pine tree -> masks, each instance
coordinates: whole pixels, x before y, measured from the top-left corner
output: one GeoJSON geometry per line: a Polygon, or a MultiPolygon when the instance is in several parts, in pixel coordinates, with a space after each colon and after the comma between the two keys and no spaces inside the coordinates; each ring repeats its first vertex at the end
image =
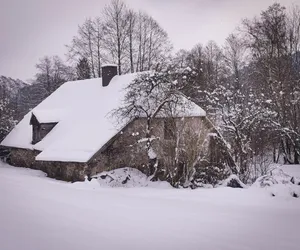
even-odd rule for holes
{"type": "Polygon", "coordinates": [[[80,59],[76,67],[77,79],[80,80],[89,79],[91,78],[90,71],[91,73],[90,68],[87,58],[84,58],[80,59]]]}

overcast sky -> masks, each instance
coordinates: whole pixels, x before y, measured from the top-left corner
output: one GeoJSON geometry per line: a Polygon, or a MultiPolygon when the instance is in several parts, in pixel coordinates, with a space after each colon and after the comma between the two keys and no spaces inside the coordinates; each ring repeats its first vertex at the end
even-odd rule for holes
{"type": "MultiPolygon", "coordinates": [[[[0,75],[8,76],[25,80],[32,78],[35,73],[35,65],[38,59],[46,55],[59,55],[63,57],[66,51],[65,44],[69,43],[77,31],[77,26],[87,18],[99,15],[109,0],[0,0],[0,75]]],[[[210,40],[214,40],[221,45],[229,33],[233,31],[243,18],[256,16],[274,2],[274,0],[125,0],[129,7],[145,10],[157,20],[168,33],[176,49],[184,48],[188,49],[198,42],[205,43],[210,40]]],[[[300,5],[300,0],[279,0],[280,3],[288,7],[295,3],[300,5]]]]}

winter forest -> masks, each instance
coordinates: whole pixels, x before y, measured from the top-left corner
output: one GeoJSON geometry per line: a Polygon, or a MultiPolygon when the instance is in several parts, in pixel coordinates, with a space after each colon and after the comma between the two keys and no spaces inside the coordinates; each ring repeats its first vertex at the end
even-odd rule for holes
{"type": "MultiPolygon", "coordinates": [[[[271,163],[299,164],[300,158],[300,6],[286,6],[276,3],[270,6],[255,17],[245,17],[237,28],[228,36],[223,45],[210,41],[206,44],[197,44],[190,50],[174,51],[167,33],[154,18],[145,12],[133,10],[120,0],[112,0],[100,13],[97,18],[89,18],[78,26],[78,32],[66,46],[64,59],[54,54],[44,57],[36,63],[36,74],[33,80],[27,83],[2,76],[0,78],[0,141],[28,111],[38,104],[64,83],[71,80],[80,80],[101,77],[101,65],[113,63],[117,65],[119,74],[147,71],[159,72],[146,81],[159,83],[179,81],[171,86],[182,92],[206,111],[209,118],[219,131],[218,135],[231,162],[231,172],[237,175],[245,183],[251,183],[258,177],[267,173],[271,163]]],[[[146,87],[139,89],[140,92],[147,91],[146,87]]]]}

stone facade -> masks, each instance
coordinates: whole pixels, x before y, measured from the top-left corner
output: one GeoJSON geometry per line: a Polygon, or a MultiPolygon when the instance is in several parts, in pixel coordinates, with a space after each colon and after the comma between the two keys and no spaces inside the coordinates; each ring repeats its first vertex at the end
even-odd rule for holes
{"type": "Polygon", "coordinates": [[[89,176],[90,174],[88,170],[89,169],[86,163],[68,162],[58,162],[40,161],[36,161],[34,165],[35,165],[35,168],[41,170],[46,173],[48,177],[66,181],[74,182],[77,181],[83,181],[85,180],[85,176],[89,176]]]}
{"type": "Polygon", "coordinates": [[[39,153],[39,151],[35,151],[26,149],[16,148],[11,148],[11,151],[9,159],[9,163],[14,166],[20,167],[31,168],[35,168],[34,164],[36,161],[35,162],[35,158],[39,153]]]}
{"type": "Polygon", "coordinates": [[[88,168],[86,163],[66,162],[52,162],[36,161],[35,158],[40,152],[35,150],[12,148],[11,150],[9,162],[12,166],[30,168],[40,170],[46,173],[48,177],[66,181],[83,181],[86,175],[88,175],[88,168]]]}

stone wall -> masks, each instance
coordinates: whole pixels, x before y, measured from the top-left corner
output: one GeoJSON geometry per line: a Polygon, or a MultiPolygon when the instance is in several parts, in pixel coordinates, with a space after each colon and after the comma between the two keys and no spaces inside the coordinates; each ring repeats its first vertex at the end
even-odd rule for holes
{"type": "Polygon", "coordinates": [[[12,148],[10,156],[10,164],[17,167],[22,167],[35,169],[40,170],[46,173],[48,177],[66,181],[84,181],[85,176],[90,174],[89,169],[85,163],[63,162],[53,162],[39,161],[35,161],[35,157],[41,152],[35,150],[23,149],[12,148]]]}
{"type": "Polygon", "coordinates": [[[89,176],[87,164],[83,163],[69,162],[57,162],[39,161],[34,162],[35,168],[41,170],[46,173],[48,177],[53,178],[60,180],[68,181],[72,182],[79,181],[83,181],[85,180],[85,176],[89,176]]]}
{"type": "Polygon", "coordinates": [[[26,149],[15,148],[11,148],[11,150],[9,162],[12,165],[17,167],[34,168],[35,158],[39,153],[39,151],[37,151],[26,149]]]}
{"type": "Polygon", "coordinates": [[[91,173],[95,174],[101,172],[115,169],[125,167],[130,167],[139,169],[143,172],[143,165],[147,164],[148,159],[146,150],[137,141],[144,136],[142,131],[143,125],[140,120],[136,120],[126,126],[126,128],[117,135],[115,140],[114,140],[107,146],[103,149],[96,153],[88,163],[91,173]]]}

